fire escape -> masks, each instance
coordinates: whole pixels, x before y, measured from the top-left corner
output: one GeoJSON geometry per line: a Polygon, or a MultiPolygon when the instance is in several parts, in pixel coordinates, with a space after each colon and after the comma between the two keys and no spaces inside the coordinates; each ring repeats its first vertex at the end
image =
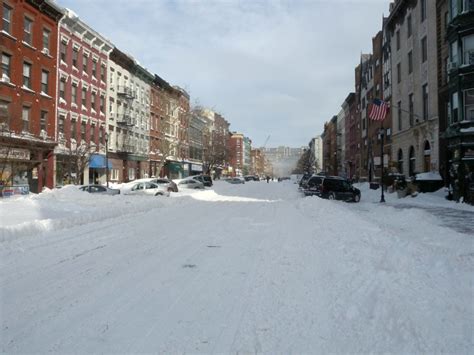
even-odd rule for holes
{"type": "Polygon", "coordinates": [[[132,113],[133,111],[132,106],[136,95],[134,91],[131,87],[127,86],[119,86],[117,90],[117,96],[122,99],[125,104],[123,106],[124,108],[122,113],[117,115],[117,123],[122,129],[124,133],[122,143],[118,145],[117,150],[118,152],[127,153],[133,153],[136,149],[133,139],[133,135],[132,128],[135,124],[135,118],[132,113]]]}

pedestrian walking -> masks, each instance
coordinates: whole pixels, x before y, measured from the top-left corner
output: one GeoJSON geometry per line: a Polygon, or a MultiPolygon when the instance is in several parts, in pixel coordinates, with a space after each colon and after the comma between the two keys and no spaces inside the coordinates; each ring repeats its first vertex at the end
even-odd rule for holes
{"type": "Polygon", "coordinates": [[[269,183],[270,178],[267,174],[266,179],[267,183],[269,183]]]}

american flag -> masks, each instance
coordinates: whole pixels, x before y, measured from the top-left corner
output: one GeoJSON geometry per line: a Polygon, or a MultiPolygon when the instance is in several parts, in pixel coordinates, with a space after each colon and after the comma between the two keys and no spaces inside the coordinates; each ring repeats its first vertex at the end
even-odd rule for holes
{"type": "Polygon", "coordinates": [[[389,105],[385,101],[378,99],[374,99],[372,103],[371,108],[369,114],[369,118],[375,121],[382,121],[384,120],[389,109],[389,105]]]}

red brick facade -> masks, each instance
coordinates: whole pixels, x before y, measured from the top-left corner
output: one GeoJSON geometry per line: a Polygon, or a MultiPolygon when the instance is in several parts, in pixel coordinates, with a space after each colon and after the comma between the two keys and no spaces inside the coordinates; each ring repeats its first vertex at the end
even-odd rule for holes
{"type": "Polygon", "coordinates": [[[62,15],[59,9],[49,2],[37,0],[25,1],[3,0],[1,6],[2,28],[6,28],[0,35],[0,50],[3,62],[8,64],[2,67],[0,75],[0,117],[2,121],[0,163],[1,185],[27,185],[32,192],[39,192],[44,187],[54,188],[54,153],[56,126],[56,71],[58,22],[62,15]]]}

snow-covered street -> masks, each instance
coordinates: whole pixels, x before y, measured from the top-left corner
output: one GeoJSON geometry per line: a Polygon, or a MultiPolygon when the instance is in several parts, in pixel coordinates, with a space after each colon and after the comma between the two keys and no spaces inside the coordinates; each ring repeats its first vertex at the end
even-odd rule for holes
{"type": "Polygon", "coordinates": [[[387,195],[387,205],[379,205],[379,192],[363,189],[360,204],[324,200],[314,197],[303,198],[291,182],[277,183],[251,182],[244,185],[233,185],[218,181],[213,188],[203,191],[173,194],[168,198],[125,196],[97,196],[77,191],[75,187],[0,202],[1,345],[5,353],[91,353],[190,352],[213,353],[243,352],[284,353],[364,353],[368,352],[419,353],[472,353],[474,349],[474,237],[470,228],[455,230],[448,221],[419,206],[456,209],[474,217],[474,207],[447,202],[435,194],[399,200],[393,195],[387,195]]]}

